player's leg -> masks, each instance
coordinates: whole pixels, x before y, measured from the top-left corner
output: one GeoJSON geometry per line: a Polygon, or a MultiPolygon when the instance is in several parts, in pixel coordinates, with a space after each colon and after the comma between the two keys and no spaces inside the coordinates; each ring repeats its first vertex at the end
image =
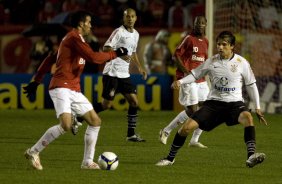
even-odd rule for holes
{"type": "Polygon", "coordinates": [[[142,142],[146,141],[139,136],[141,135],[136,134],[135,130],[137,125],[138,109],[138,103],[136,87],[131,81],[130,77],[128,78],[122,78],[118,79],[118,91],[122,93],[129,104],[129,107],[127,115],[128,125],[126,141],[138,142],[142,142]]]}
{"type": "MultiPolygon", "coordinates": [[[[195,83],[191,90],[191,99],[190,104],[197,104],[195,105],[190,106],[190,108],[189,112],[191,113],[190,116],[200,108],[198,107],[201,107],[203,103],[207,98],[209,91],[210,91],[207,82],[202,82],[198,83],[195,83]]],[[[192,136],[190,140],[189,147],[203,148],[207,148],[207,146],[203,145],[200,141],[199,143],[199,139],[203,131],[199,128],[194,131],[192,136]]]]}
{"type": "MultiPolygon", "coordinates": [[[[112,104],[112,102],[117,91],[117,89],[118,81],[116,77],[106,76],[108,75],[103,75],[102,82],[103,80],[103,90],[102,94],[103,100],[102,102],[96,103],[94,105],[94,109],[96,113],[98,113],[107,109],[111,108],[112,104]]],[[[83,118],[78,116],[79,117],[73,118],[74,120],[72,126],[72,132],[75,136],[78,131],[79,126],[82,121],[84,120],[83,118]]]]}
{"type": "Polygon", "coordinates": [[[93,161],[94,159],[96,143],[97,143],[98,135],[100,130],[101,120],[95,111],[92,109],[83,115],[83,117],[88,125],[85,132],[84,141],[85,142],[84,149],[84,155],[83,160],[81,166],[82,169],[99,169],[99,166],[93,161]]]}
{"type": "MultiPolygon", "coordinates": [[[[207,148],[207,146],[203,145],[200,141],[199,143],[199,139],[203,131],[199,128],[198,128],[196,129],[195,129],[189,143],[189,147],[202,148],[207,148]]],[[[192,105],[188,107],[187,108],[186,112],[189,113],[190,116],[199,109],[199,107],[197,103],[196,105],[192,105]]]]}
{"type": "Polygon", "coordinates": [[[54,89],[49,91],[52,101],[53,101],[57,116],[59,118],[60,124],[50,127],[36,143],[36,144],[27,150],[26,150],[25,154],[26,158],[30,160],[31,165],[36,169],[38,170],[42,170],[43,168],[40,163],[39,153],[48,145],[53,141],[70,129],[72,121],[71,120],[71,101],[70,97],[71,95],[71,91],[67,89],[54,89]]]}
{"type": "Polygon", "coordinates": [[[165,166],[172,165],[174,162],[175,157],[179,149],[184,145],[187,135],[191,133],[197,128],[200,126],[204,130],[210,131],[221,123],[223,122],[218,121],[214,121],[218,118],[217,116],[217,112],[219,107],[212,101],[207,101],[201,109],[196,112],[187,120],[185,122],[175,135],[173,142],[171,146],[170,151],[166,158],[163,159],[156,164],[158,166],[165,166]]]}
{"type": "Polygon", "coordinates": [[[124,94],[124,96],[128,102],[129,103],[129,107],[127,116],[128,122],[127,138],[127,141],[138,142],[142,142],[146,141],[144,139],[139,136],[141,135],[136,134],[135,130],[137,125],[137,121],[138,113],[137,115],[138,107],[138,101],[137,96],[135,93],[132,93],[128,94],[124,94]]]}
{"type": "Polygon", "coordinates": [[[169,152],[169,153],[166,158],[163,159],[156,163],[156,166],[166,166],[171,165],[173,164],[177,153],[180,148],[184,145],[186,138],[190,132],[191,134],[197,127],[198,129],[198,123],[194,120],[190,118],[190,119],[187,120],[177,132],[175,136],[169,152]]]}
{"type": "MultiPolygon", "coordinates": [[[[189,117],[185,111],[182,111],[164,128],[160,130],[159,135],[159,141],[164,144],[166,144],[168,138],[171,131],[177,127],[178,127],[179,124],[182,123],[189,118],[189,117]]],[[[184,106],[185,107],[189,105],[190,105],[190,95],[191,85],[193,84],[184,84],[186,85],[181,85],[179,92],[179,97],[178,99],[180,104],[184,106]]]]}
{"type": "Polygon", "coordinates": [[[178,127],[178,125],[182,123],[189,118],[185,110],[181,111],[166,127],[160,130],[159,137],[159,141],[164,144],[168,143],[167,142],[167,140],[172,130],[178,127]]]}
{"type": "Polygon", "coordinates": [[[73,102],[71,107],[73,112],[75,112],[77,116],[82,117],[88,125],[85,132],[84,139],[84,155],[83,160],[81,166],[82,169],[99,169],[99,166],[93,161],[95,152],[95,148],[98,137],[99,132],[101,123],[101,120],[97,114],[94,110],[92,105],[86,97],[81,93],[76,93],[73,97],[75,103],[74,104],[73,102]]]}
{"type": "Polygon", "coordinates": [[[258,164],[264,161],[265,157],[266,157],[264,153],[256,153],[256,146],[255,131],[255,127],[253,122],[253,118],[250,112],[246,110],[246,111],[241,112],[238,119],[238,122],[244,126],[244,139],[247,149],[247,158],[246,163],[247,167],[253,167],[258,164]]]}

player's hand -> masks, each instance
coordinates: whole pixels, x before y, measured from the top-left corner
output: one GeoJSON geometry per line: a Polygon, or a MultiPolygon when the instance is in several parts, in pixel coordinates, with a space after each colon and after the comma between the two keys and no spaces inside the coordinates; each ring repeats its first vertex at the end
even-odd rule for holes
{"type": "Polygon", "coordinates": [[[142,79],[145,80],[147,79],[147,73],[143,68],[139,68],[139,71],[142,75],[142,79]]]}
{"type": "Polygon", "coordinates": [[[260,123],[265,123],[263,124],[268,125],[267,121],[265,120],[264,116],[260,110],[261,109],[256,109],[256,114],[258,118],[260,123]]]}
{"type": "Polygon", "coordinates": [[[171,88],[174,89],[179,89],[181,85],[181,83],[177,80],[178,81],[173,81],[172,85],[171,83],[171,88]]]}
{"type": "Polygon", "coordinates": [[[39,84],[38,82],[32,81],[34,82],[30,82],[27,86],[23,87],[24,90],[23,93],[26,94],[27,98],[29,98],[29,99],[33,96],[35,96],[37,89],[37,88],[39,84]]]}
{"type": "Polygon", "coordinates": [[[118,57],[123,56],[128,54],[128,50],[126,49],[127,48],[121,47],[119,48],[115,51],[118,57]]]}

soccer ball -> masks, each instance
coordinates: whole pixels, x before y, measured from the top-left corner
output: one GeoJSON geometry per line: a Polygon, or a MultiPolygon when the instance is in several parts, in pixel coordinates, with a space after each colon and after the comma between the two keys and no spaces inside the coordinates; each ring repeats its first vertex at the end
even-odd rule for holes
{"type": "Polygon", "coordinates": [[[104,170],[115,170],[118,166],[119,162],[118,158],[116,154],[112,152],[104,152],[99,156],[98,161],[98,163],[101,169],[104,170]]]}

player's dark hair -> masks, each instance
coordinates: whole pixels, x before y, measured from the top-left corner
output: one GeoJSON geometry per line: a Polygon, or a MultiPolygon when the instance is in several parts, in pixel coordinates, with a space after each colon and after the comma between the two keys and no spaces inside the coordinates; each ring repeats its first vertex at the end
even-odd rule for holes
{"type": "Polygon", "coordinates": [[[71,27],[76,28],[80,25],[79,24],[81,21],[84,22],[86,21],[86,17],[89,16],[93,17],[91,16],[93,15],[89,12],[84,10],[80,10],[75,12],[74,12],[70,15],[70,19],[69,24],[71,27]]]}
{"type": "Polygon", "coordinates": [[[207,20],[205,16],[203,15],[199,15],[195,17],[194,22],[195,23],[197,19],[202,18],[207,22],[207,20]]]}
{"type": "Polygon", "coordinates": [[[225,40],[231,44],[229,45],[235,45],[236,38],[235,37],[230,31],[223,31],[217,36],[216,41],[217,43],[221,38],[221,40],[225,40]]]}

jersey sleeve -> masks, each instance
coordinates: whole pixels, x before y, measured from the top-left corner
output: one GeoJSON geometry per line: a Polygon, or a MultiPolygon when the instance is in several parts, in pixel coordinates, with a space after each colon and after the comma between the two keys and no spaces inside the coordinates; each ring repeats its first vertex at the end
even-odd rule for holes
{"type": "Polygon", "coordinates": [[[34,76],[34,80],[39,83],[41,83],[43,79],[46,74],[47,73],[51,71],[52,64],[53,65],[56,61],[57,53],[49,54],[43,61],[37,70],[37,71],[34,76]]]}
{"type": "Polygon", "coordinates": [[[243,64],[243,69],[242,74],[245,84],[246,85],[250,85],[256,82],[256,80],[253,72],[248,61],[244,60],[242,64],[243,64]]]}
{"type": "Polygon", "coordinates": [[[90,46],[86,43],[82,41],[79,37],[73,37],[73,39],[72,41],[74,45],[74,47],[81,56],[83,58],[87,61],[94,63],[101,64],[109,60],[111,60],[117,57],[116,53],[114,51],[106,52],[94,52],[90,46]]]}
{"type": "Polygon", "coordinates": [[[189,36],[187,36],[176,49],[175,54],[175,55],[179,57],[183,60],[184,60],[183,58],[185,53],[189,48],[191,44],[191,39],[190,41],[189,36]]]}
{"type": "Polygon", "coordinates": [[[212,59],[210,58],[208,59],[202,64],[196,68],[192,70],[191,71],[191,72],[193,75],[197,80],[203,77],[208,74],[212,59]]]}
{"type": "Polygon", "coordinates": [[[119,29],[115,29],[117,30],[114,30],[106,42],[105,42],[104,46],[108,46],[113,48],[114,50],[118,49],[115,47],[118,45],[121,35],[120,37],[119,29]]]}

